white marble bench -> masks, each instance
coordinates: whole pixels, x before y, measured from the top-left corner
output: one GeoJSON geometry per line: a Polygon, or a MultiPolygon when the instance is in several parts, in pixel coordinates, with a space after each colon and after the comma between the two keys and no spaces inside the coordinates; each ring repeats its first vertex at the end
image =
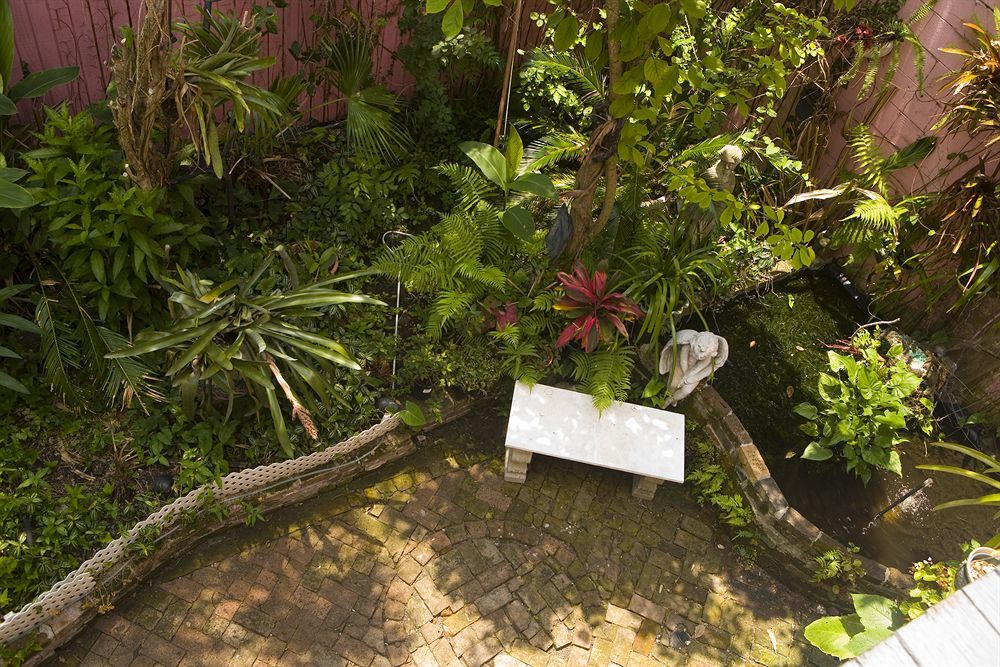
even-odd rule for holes
{"type": "Polygon", "coordinates": [[[535,453],[633,473],[633,496],[651,501],[659,484],[666,480],[680,483],[684,482],[684,415],[627,403],[617,403],[600,414],[593,405],[591,395],[539,384],[531,388],[521,383],[516,383],[506,436],[505,481],[521,483],[525,481],[528,464],[535,453]]]}

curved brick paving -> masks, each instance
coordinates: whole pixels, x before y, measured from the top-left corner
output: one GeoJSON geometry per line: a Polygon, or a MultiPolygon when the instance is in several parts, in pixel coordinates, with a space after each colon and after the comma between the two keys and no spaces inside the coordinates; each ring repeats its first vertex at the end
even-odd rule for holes
{"type": "Polygon", "coordinates": [[[760,571],[741,570],[710,525],[711,516],[695,505],[681,486],[664,484],[651,504],[632,499],[630,475],[535,456],[524,486],[502,482],[503,417],[479,414],[443,428],[416,454],[353,485],[252,528],[230,531],[146,584],[90,626],[49,664],[93,665],[523,665],[803,665],[824,659],[804,643],[800,629],[819,611],[760,571]],[[675,629],[694,636],[684,647],[675,629]]]}

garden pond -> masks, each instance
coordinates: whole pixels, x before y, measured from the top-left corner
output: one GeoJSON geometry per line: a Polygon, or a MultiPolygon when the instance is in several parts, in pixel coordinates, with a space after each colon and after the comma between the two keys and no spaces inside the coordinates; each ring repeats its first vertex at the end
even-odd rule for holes
{"type": "MultiPolygon", "coordinates": [[[[834,277],[818,272],[806,272],[758,293],[740,297],[705,315],[709,329],[725,337],[731,346],[728,364],[716,374],[715,386],[748,430],[790,504],[824,531],[846,544],[855,543],[864,555],[904,571],[922,559],[949,560],[961,558],[961,544],[971,539],[986,540],[996,532],[991,508],[969,507],[934,512],[931,508],[946,501],[983,495],[982,485],[957,476],[916,469],[920,463],[963,464],[962,455],[932,447],[916,436],[901,452],[903,476],[877,469],[866,486],[836,458],[821,463],[799,458],[811,438],[799,429],[804,420],[792,411],[799,402],[816,400],[818,373],[828,369],[827,346],[850,338],[858,326],[873,319],[834,277]],[[916,489],[908,498],[876,520],[880,512],[916,489]]],[[[965,443],[945,427],[944,439],[965,443]]]]}

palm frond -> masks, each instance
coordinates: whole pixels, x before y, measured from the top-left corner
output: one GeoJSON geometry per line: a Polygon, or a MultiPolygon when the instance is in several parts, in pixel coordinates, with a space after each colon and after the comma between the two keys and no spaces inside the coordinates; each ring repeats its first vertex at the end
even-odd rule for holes
{"type": "Polygon", "coordinates": [[[562,130],[555,130],[530,143],[525,149],[522,163],[524,171],[529,172],[542,170],[564,161],[581,159],[585,154],[589,138],[574,128],[567,128],[562,130]]]}
{"type": "Polygon", "coordinates": [[[43,285],[36,306],[35,321],[41,331],[41,350],[43,358],[43,366],[47,380],[55,392],[68,402],[79,402],[79,395],[70,374],[81,367],[81,357],[79,348],[72,331],[53,311],[56,302],[48,296],[47,291],[43,285]]]}
{"type": "Polygon", "coordinates": [[[525,67],[542,69],[558,76],[565,76],[569,78],[571,85],[582,98],[599,97],[606,97],[606,80],[602,71],[574,51],[557,53],[542,49],[536,49],[529,60],[525,67]]]}

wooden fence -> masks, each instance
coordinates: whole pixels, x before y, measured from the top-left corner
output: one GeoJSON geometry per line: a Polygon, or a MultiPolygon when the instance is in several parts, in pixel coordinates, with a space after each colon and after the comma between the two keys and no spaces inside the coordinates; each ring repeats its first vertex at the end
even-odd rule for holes
{"type": "MultiPolygon", "coordinates": [[[[79,66],[82,72],[76,81],[48,92],[43,102],[52,105],[68,99],[76,109],[105,97],[110,77],[107,64],[114,43],[121,38],[120,29],[125,26],[135,29],[142,24],[144,0],[11,0],[16,53],[13,81],[21,77],[19,62],[27,72],[62,66],[79,66]]],[[[264,52],[276,58],[275,66],[259,75],[256,83],[267,84],[275,77],[293,75],[302,68],[291,52],[292,44],[311,45],[318,35],[310,16],[337,15],[348,8],[359,14],[362,21],[378,30],[377,48],[373,56],[376,78],[394,92],[405,95],[414,82],[395,54],[407,39],[398,25],[403,6],[400,0],[288,0],[286,7],[277,9],[278,31],[264,37],[264,52]]],[[[173,17],[198,19],[199,8],[206,6],[237,15],[250,11],[256,0],[169,0],[173,17]]],[[[528,0],[524,3],[518,34],[518,48],[523,51],[541,43],[544,30],[531,20],[531,13],[549,6],[545,0],[528,0]]],[[[337,98],[336,91],[319,90],[302,103],[312,120],[327,121],[339,117],[343,109],[329,101],[337,98]]],[[[497,24],[487,27],[500,45],[506,46],[512,17],[503,11],[497,24]]],[[[20,120],[30,119],[27,105],[22,104],[20,120]]]]}

